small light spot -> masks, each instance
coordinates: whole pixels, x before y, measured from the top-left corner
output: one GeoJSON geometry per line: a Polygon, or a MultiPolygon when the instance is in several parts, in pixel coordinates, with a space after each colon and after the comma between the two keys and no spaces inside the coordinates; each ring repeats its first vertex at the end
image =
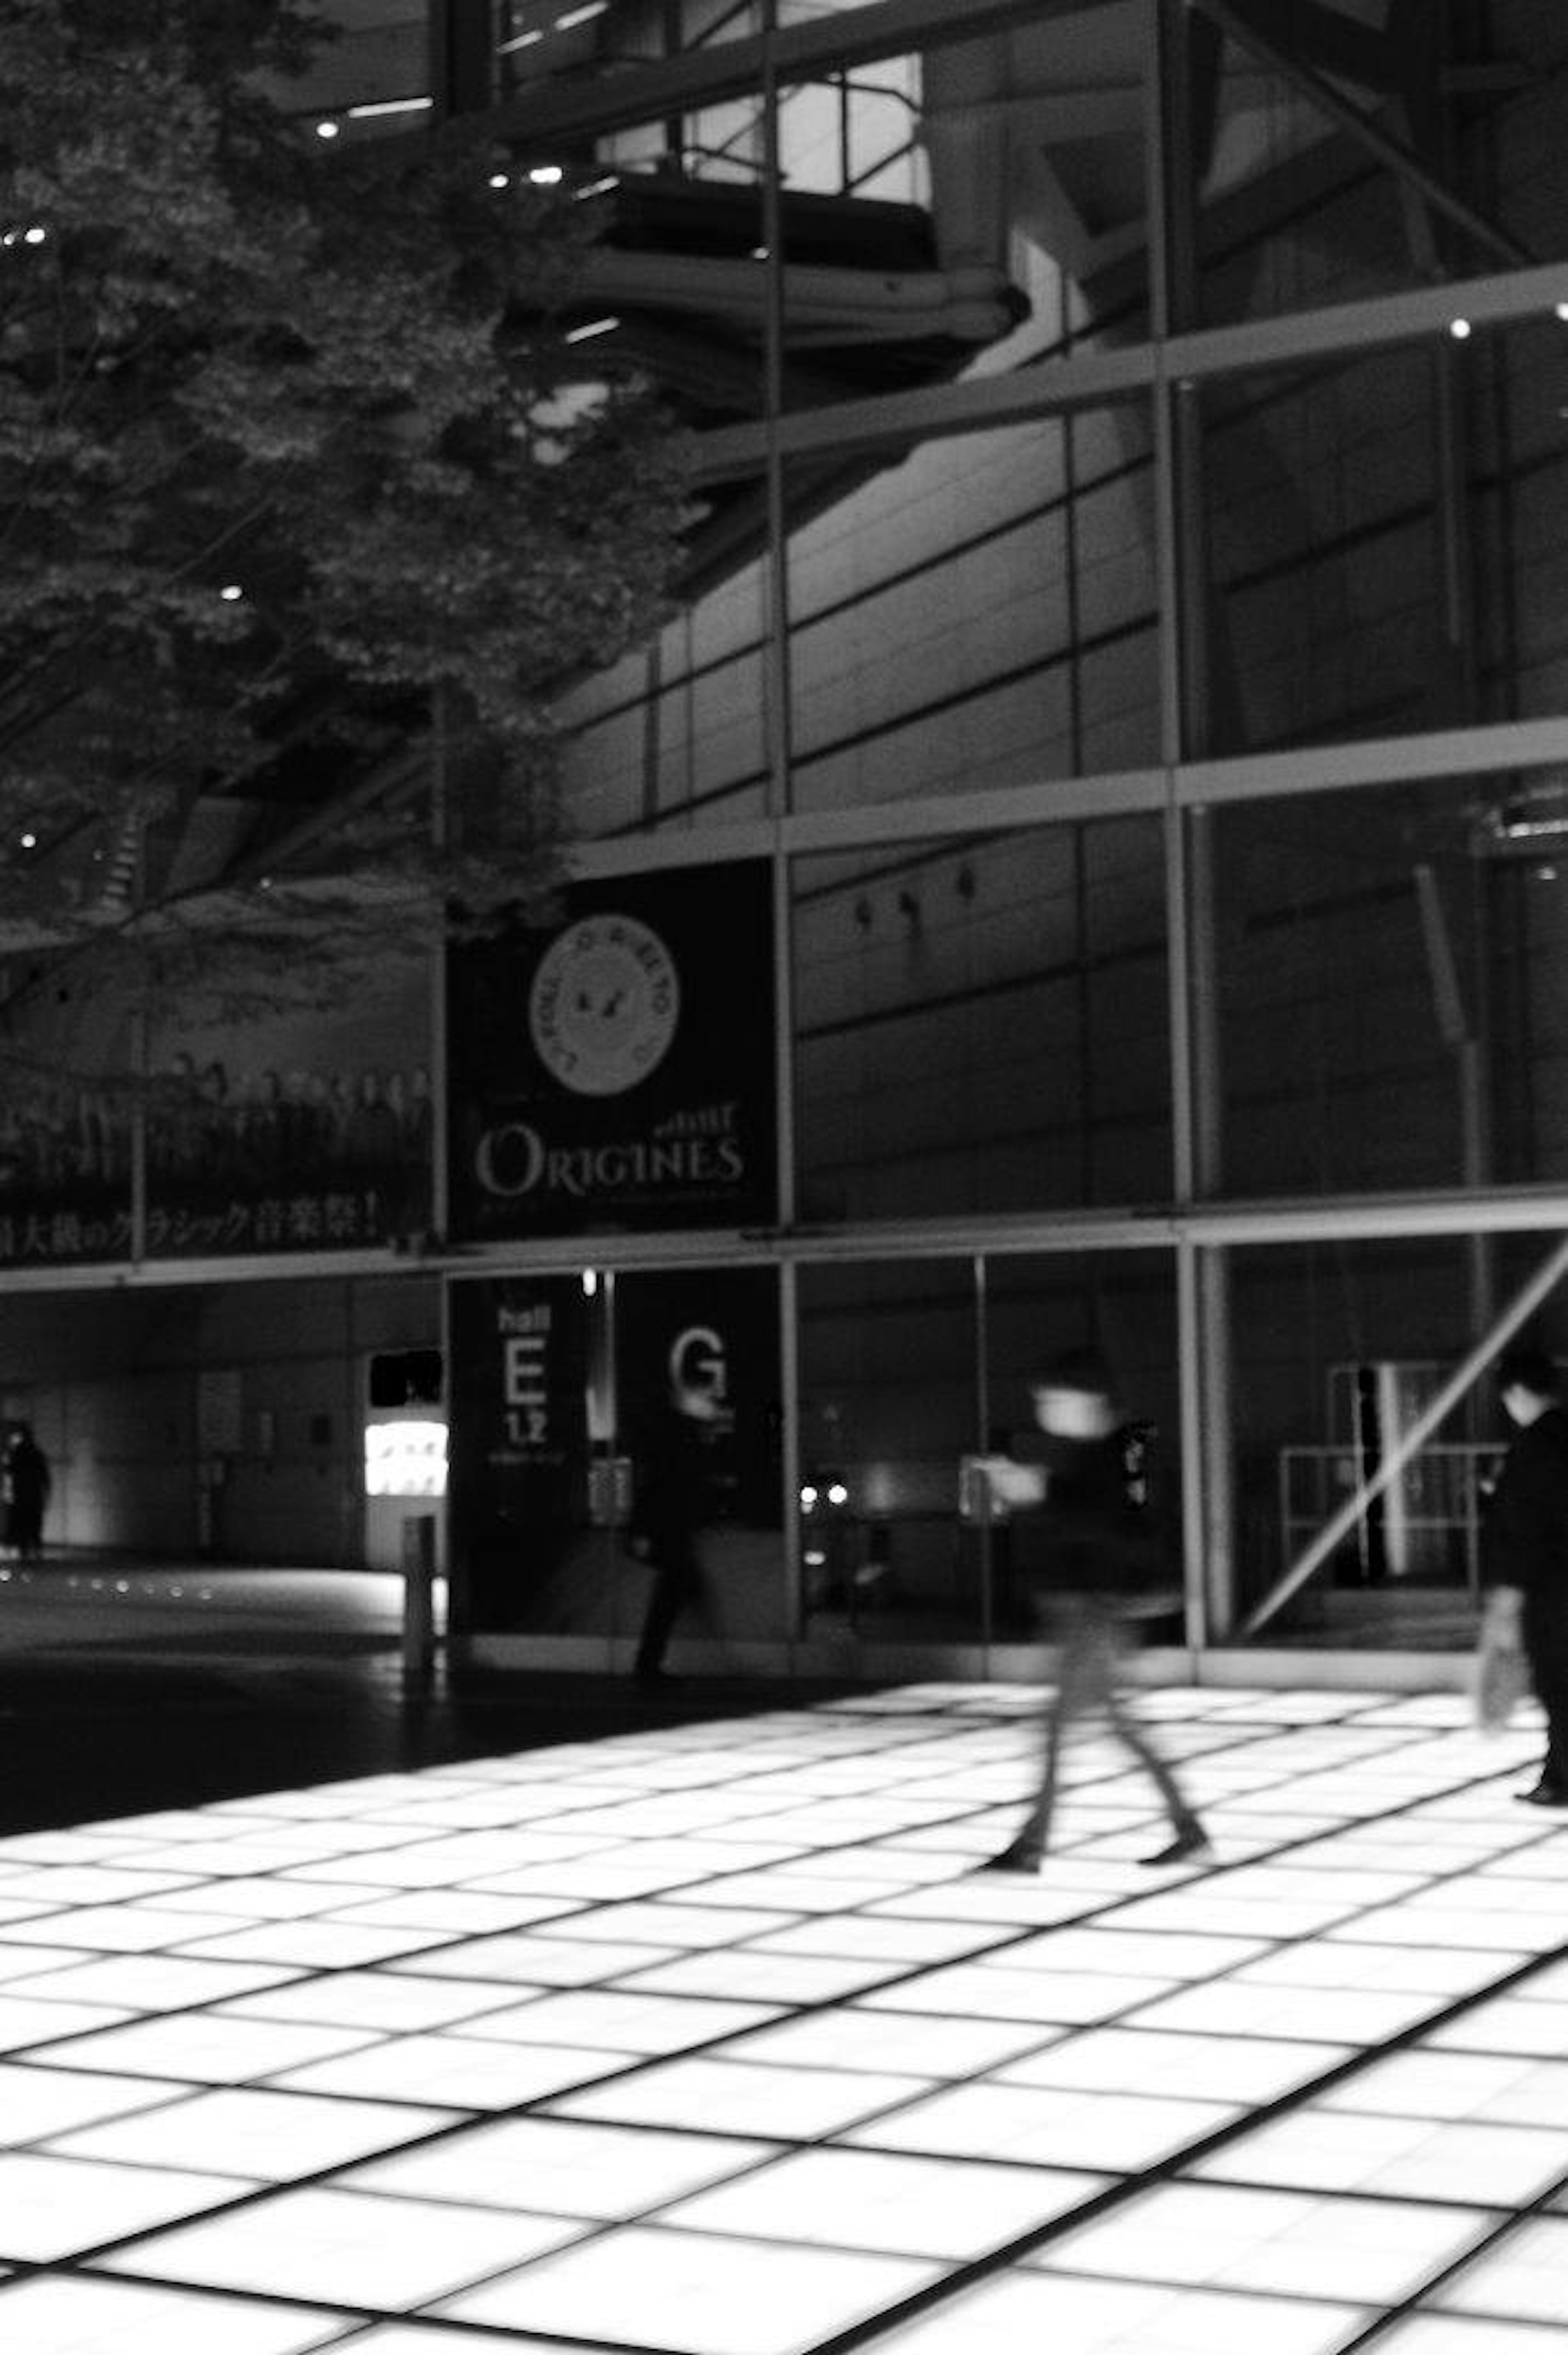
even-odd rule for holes
{"type": "Polygon", "coordinates": [[[244,594],[242,584],[231,582],[222,586],[219,594],[223,601],[231,602],[240,600],[244,594]]]}
{"type": "Polygon", "coordinates": [[[558,185],[564,177],[563,168],[557,165],[550,164],[531,167],[528,173],[528,178],[533,185],[543,186],[558,185]]]}
{"type": "Polygon", "coordinates": [[[1450,324],[1448,332],[1452,337],[1457,340],[1466,340],[1473,334],[1470,320],[1460,317],[1453,320],[1450,324]]]}
{"type": "Polygon", "coordinates": [[[324,141],[337,138],[340,134],[341,126],[335,120],[328,118],[318,122],[315,127],[317,136],[324,141]]]}

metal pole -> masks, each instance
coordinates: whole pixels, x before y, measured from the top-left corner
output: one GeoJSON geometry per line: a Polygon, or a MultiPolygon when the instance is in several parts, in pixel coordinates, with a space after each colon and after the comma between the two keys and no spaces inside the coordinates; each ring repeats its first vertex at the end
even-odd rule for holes
{"type": "Polygon", "coordinates": [[[1248,1638],[1271,1619],[1330,1555],[1372,1504],[1400,1476],[1410,1461],[1502,1348],[1568,1272],[1568,1237],[1564,1236],[1532,1276],[1372,1474],[1331,1518],[1269,1593],[1255,1608],[1239,1632],[1248,1638]]]}

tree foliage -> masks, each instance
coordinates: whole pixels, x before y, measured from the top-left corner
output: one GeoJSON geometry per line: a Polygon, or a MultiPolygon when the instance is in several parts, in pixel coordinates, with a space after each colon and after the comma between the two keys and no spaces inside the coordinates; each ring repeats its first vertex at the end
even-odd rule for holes
{"type": "Polygon", "coordinates": [[[286,0],[0,0],[0,925],[14,981],[66,955],[101,976],[115,959],[157,988],[245,993],[314,986],[344,949],[421,939],[453,896],[479,912],[536,884],[554,838],[550,693],[565,674],[616,657],[656,618],[684,512],[684,448],[641,385],[584,382],[591,368],[559,327],[596,209],[570,183],[541,189],[461,118],[428,137],[333,151],[282,102],[319,35],[286,0]],[[222,809],[222,858],[192,858],[191,813],[222,809]],[[443,807],[433,826],[424,780],[439,773],[443,807]],[[294,856],[273,868],[269,846],[293,837],[294,856]]]}

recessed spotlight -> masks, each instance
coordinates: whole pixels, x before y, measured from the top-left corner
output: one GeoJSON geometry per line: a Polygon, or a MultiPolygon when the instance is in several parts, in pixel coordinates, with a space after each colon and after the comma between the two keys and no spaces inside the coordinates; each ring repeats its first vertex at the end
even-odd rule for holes
{"type": "Polygon", "coordinates": [[[564,177],[563,168],[559,165],[549,164],[531,167],[528,173],[529,181],[534,185],[543,186],[558,185],[564,177]]]}
{"type": "Polygon", "coordinates": [[[244,592],[241,583],[230,582],[224,585],[218,592],[224,602],[236,602],[243,598],[244,592]]]}
{"type": "Polygon", "coordinates": [[[323,140],[336,139],[340,134],[341,126],[337,121],[329,118],[319,121],[315,126],[316,136],[323,140]]]}
{"type": "Polygon", "coordinates": [[[1459,317],[1451,321],[1448,331],[1451,336],[1458,341],[1467,339],[1472,335],[1472,324],[1467,318],[1459,317]]]}

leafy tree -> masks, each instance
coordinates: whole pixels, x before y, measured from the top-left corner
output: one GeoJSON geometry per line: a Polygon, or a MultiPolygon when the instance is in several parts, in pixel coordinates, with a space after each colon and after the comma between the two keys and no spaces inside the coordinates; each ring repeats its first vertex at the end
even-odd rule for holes
{"type": "Polygon", "coordinates": [[[476,919],[546,881],[560,826],[552,786],[550,691],[571,671],[614,658],[655,620],[684,514],[684,450],[642,385],[598,383],[560,326],[582,248],[598,231],[591,190],[535,186],[478,124],[459,120],[421,139],[333,150],[287,102],[321,35],[288,0],[0,0],[0,940],[8,949],[10,1021],[43,996],[132,979],[137,992],[242,1008],[330,994],[346,962],[429,941],[454,900],[476,919]]]}

